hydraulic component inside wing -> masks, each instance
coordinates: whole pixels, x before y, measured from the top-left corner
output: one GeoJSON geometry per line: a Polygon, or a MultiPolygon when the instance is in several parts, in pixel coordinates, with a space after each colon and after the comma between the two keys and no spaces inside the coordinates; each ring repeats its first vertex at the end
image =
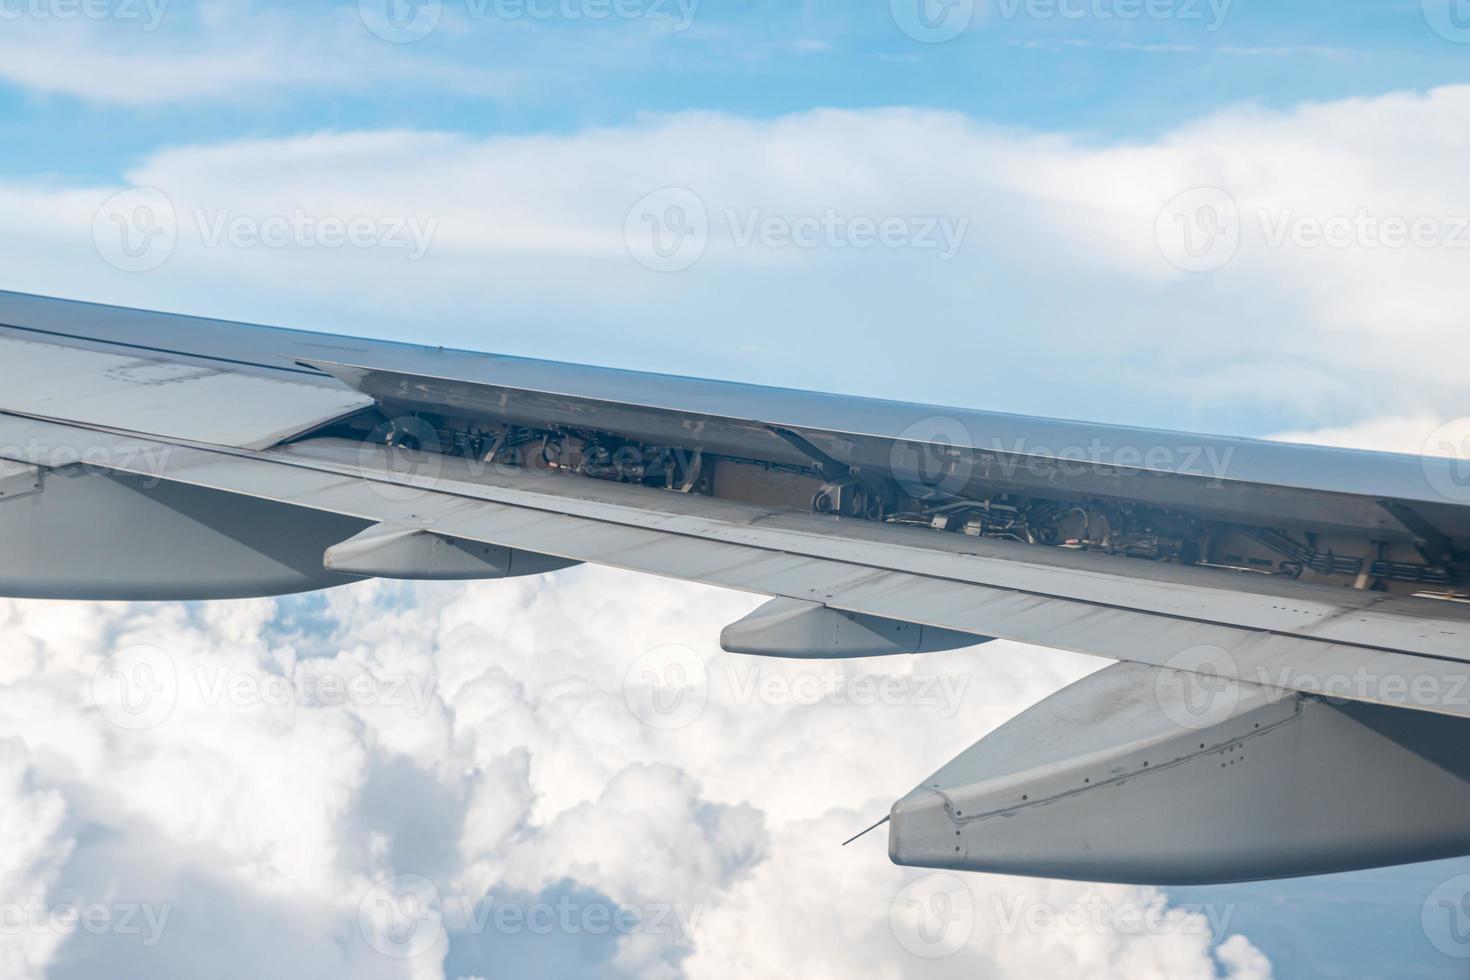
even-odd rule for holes
{"type": "Polygon", "coordinates": [[[955,418],[931,417],[899,437],[864,436],[699,412],[696,397],[685,411],[312,361],[306,362],[374,398],[378,407],[305,435],[360,439],[464,458],[483,464],[582,477],[946,533],[1240,572],[1380,592],[1470,599],[1470,520],[1464,510],[1433,500],[1402,500],[1254,485],[1238,477],[1252,468],[1233,462],[1234,446],[1194,445],[1178,434],[1134,432],[1122,443],[1102,443],[1073,450],[991,442],[955,418]],[[1146,437],[1161,441],[1155,446],[1134,445],[1146,437]]]}
{"type": "Polygon", "coordinates": [[[1034,876],[1150,884],[1200,884],[1310,875],[1470,854],[1470,761],[1461,749],[1470,731],[1464,719],[1358,703],[1333,703],[1216,678],[1123,663],[1103,669],[1039,703],[982,739],[893,805],[889,823],[890,856],[898,864],[1034,876]]]}

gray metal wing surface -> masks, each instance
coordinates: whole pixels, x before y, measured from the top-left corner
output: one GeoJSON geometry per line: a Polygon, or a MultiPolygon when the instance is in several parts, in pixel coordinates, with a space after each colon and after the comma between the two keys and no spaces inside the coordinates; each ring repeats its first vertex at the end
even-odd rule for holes
{"type": "Polygon", "coordinates": [[[772,608],[726,631],[728,648],[811,657],[906,654],[1001,638],[1125,661],[1016,723],[1052,733],[1049,756],[999,750],[985,740],[895,805],[889,840],[894,860],[936,866],[1133,880],[1205,880],[1307,873],[1470,851],[1470,831],[1426,816],[1461,800],[1463,759],[1437,760],[1428,772],[1403,760],[1431,757],[1470,715],[1470,497],[1458,462],[1112,427],[568,365],[0,294],[0,593],[17,596],[157,600],[275,594],[341,585],[369,576],[434,579],[535,575],[584,561],[775,596],[772,608]],[[1284,821],[1332,827],[1342,794],[1301,790],[1304,767],[1353,761],[1378,782],[1417,773],[1405,807],[1381,807],[1319,848],[1282,829],[1284,821]],[[1226,812],[1213,850],[1156,831],[1158,803],[1181,793],[1243,801],[1226,812]],[[1090,817],[1114,829],[1108,858],[1059,829],[1090,817]],[[1273,765],[1241,769],[1245,745],[1269,746],[1273,765]],[[1271,823],[1253,817],[1263,798],[1277,801],[1271,823]],[[979,814],[1027,817],[991,825],[979,814]],[[1074,704],[1117,705],[1089,715],[1074,704]]]}

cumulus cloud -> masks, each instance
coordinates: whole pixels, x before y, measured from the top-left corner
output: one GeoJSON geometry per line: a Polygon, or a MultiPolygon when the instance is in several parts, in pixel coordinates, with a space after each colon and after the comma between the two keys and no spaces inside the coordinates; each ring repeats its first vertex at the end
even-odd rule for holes
{"type": "MultiPolygon", "coordinates": [[[[753,608],[751,597],[581,568],[544,581],[415,588],[372,582],[310,598],[186,606],[0,602],[0,797],[14,844],[0,868],[2,893],[44,908],[93,904],[103,912],[98,931],[54,923],[0,934],[6,975],[89,976],[101,963],[150,975],[493,976],[507,965],[563,975],[892,977],[924,969],[939,976],[1269,977],[1270,964],[1219,908],[1176,909],[1159,890],[918,873],[888,865],[880,832],[837,848],[920,778],[1017,711],[1098,665],[1092,660],[1000,642],[954,654],[819,666],[738,659],[716,649],[717,629],[753,608]],[[914,932],[913,907],[936,892],[961,913],[953,950],[914,932]],[[1094,914],[1138,916],[1155,925],[1142,930],[1072,928],[1094,914]],[[167,703],[140,697],[139,678],[164,685],[167,703]],[[132,907],[143,931],[122,932],[116,920],[132,907]]],[[[1459,416],[1467,283],[1455,230],[1470,206],[1460,174],[1470,87],[1277,109],[1236,108],[1145,141],[1107,143],[988,127],[956,114],[905,110],[812,112],[767,121],[694,113],[560,136],[486,138],[409,130],[315,134],[158,150],[113,185],[0,181],[0,213],[17,242],[6,286],[249,318],[309,305],[323,327],[494,349],[507,334],[478,334],[489,310],[504,331],[538,330],[588,360],[670,358],[669,323],[699,324],[747,378],[851,390],[856,362],[878,364],[867,391],[974,404],[1011,385],[1051,404],[1121,392],[1170,423],[1208,411],[1293,441],[1470,456],[1470,422],[1459,416]],[[113,269],[107,201],[137,187],[161,192],[178,239],[152,272],[113,269]],[[676,272],[651,269],[643,232],[695,214],[707,221],[696,260],[676,272]],[[947,219],[960,247],[949,259],[914,239],[923,220],[947,219]],[[365,241],[345,248],[321,240],[321,221],[367,219],[365,241]],[[894,243],[854,244],[853,221],[897,219],[894,243]],[[1206,215],[1236,232],[1229,255],[1212,254],[1206,215]],[[1396,220],[1431,235],[1401,247],[1382,238],[1396,220]],[[1178,194],[1203,188],[1207,207],[1169,211],[1178,194]],[[851,342],[864,356],[829,356],[851,342]]]]}
{"type": "Polygon", "coordinates": [[[665,324],[700,323],[699,338],[720,337],[725,372],[749,379],[1085,417],[1108,405],[1112,420],[1260,432],[1397,415],[1456,413],[1470,294],[1461,266],[1470,243],[1470,198],[1459,176],[1470,86],[1278,109],[1233,108],[1147,140],[1106,143],[991,127],[954,113],[911,110],[816,111],[767,120],[692,113],[561,135],[491,137],[407,130],[320,133],[158,150],[108,187],[14,180],[0,183],[0,213],[23,248],[7,271],[6,286],[222,315],[305,324],[491,349],[510,347],[659,369],[707,372],[708,345],[665,324]],[[118,239],[139,216],[137,199],[113,197],[128,188],[151,188],[147,216],[176,230],[147,272],[124,272],[118,239]],[[832,358],[846,342],[882,350],[882,359],[832,358]]]}
{"type": "Polygon", "coordinates": [[[0,744],[0,827],[9,846],[0,861],[0,895],[11,896],[13,909],[5,924],[8,934],[0,945],[0,967],[6,976],[22,979],[42,976],[45,965],[53,958],[64,937],[60,931],[29,916],[31,907],[44,907],[59,872],[73,852],[75,841],[65,830],[66,804],[61,792],[35,786],[27,750],[23,741],[12,739],[0,744]]]}
{"type": "Polygon", "coordinates": [[[811,976],[892,977],[934,966],[941,976],[1266,976],[1270,969],[1255,948],[1203,911],[1172,908],[1159,890],[964,875],[969,910],[941,960],[906,925],[904,900],[922,874],[889,865],[880,833],[844,849],[838,844],[930,770],[1022,707],[1099,665],[1095,660],[999,642],[960,653],[819,665],[748,661],[717,650],[718,627],[752,608],[751,597],[585,567],[542,580],[418,587],[372,582],[305,598],[176,605],[0,601],[0,813],[10,831],[0,881],[7,916],[21,903],[38,908],[38,924],[0,930],[6,975],[73,977],[109,968],[153,976],[452,977],[552,971],[561,976],[742,977],[800,970],[811,976]],[[688,669],[676,691],[694,699],[652,716],[640,692],[651,653],[688,669]],[[1122,909],[1154,924],[1143,930],[1070,928],[1068,916],[1111,915],[1122,909]],[[80,924],[44,916],[68,906],[92,911],[80,924]]]}

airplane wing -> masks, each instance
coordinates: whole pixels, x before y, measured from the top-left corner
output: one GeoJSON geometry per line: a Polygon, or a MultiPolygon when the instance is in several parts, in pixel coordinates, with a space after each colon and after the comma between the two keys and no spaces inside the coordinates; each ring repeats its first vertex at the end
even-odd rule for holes
{"type": "Polygon", "coordinates": [[[1001,637],[1119,660],[1003,725],[893,805],[889,853],[902,864],[1124,881],[1217,881],[1304,874],[1470,853],[1470,828],[1456,817],[1470,800],[1470,518],[1470,482],[1456,461],[1114,427],[656,375],[279,329],[0,293],[0,594],[47,598],[161,600],[283,594],[376,577],[461,580],[537,574],[584,561],[735,588],[774,597],[721,635],[731,652],[813,658],[895,655],[957,648],[1001,637]]]}

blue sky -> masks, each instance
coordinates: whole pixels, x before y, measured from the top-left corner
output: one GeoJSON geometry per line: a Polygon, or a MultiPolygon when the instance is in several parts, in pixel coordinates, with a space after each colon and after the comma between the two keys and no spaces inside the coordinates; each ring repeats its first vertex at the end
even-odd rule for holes
{"type": "Polygon", "coordinates": [[[62,220],[12,215],[12,225],[49,241],[23,250],[67,276],[13,267],[4,286],[219,315],[540,355],[1026,412],[1259,435],[1353,425],[1385,415],[1449,416],[1458,396],[1453,377],[1434,378],[1405,395],[1373,380],[1401,351],[1375,349],[1401,321],[1454,336],[1460,301],[1448,251],[1417,256],[1434,283],[1394,290],[1400,255],[1381,260],[1364,249],[1274,257],[1260,249],[1209,275],[1170,275],[1147,236],[1164,201],[1192,186],[1228,183],[1243,212],[1285,209],[1319,188],[1335,192],[1309,204],[1330,213],[1431,207],[1456,214],[1463,191],[1451,174],[1458,95],[1470,63],[1446,0],[1281,5],[1219,0],[987,0],[923,1],[965,30],[936,43],[903,31],[905,3],[621,1],[634,17],[589,20],[600,0],[392,0],[405,11],[435,11],[434,30],[405,44],[383,41],[368,28],[378,1],[303,6],[254,0],[92,0],[106,16],[65,20],[28,13],[66,0],[12,0],[0,43],[0,182],[33,203],[38,189],[61,200],[163,182],[182,212],[320,209],[323,194],[285,161],[309,137],[342,173],[336,207],[390,208],[440,224],[431,256],[368,274],[366,261],[313,268],[282,262],[271,289],[241,283],[239,260],[218,247],[140,277],[100,265],[62,220]],[[797,262],[729,263],[716,255],[680,276],[655,277],[627,263],[617,223],[626,207],[659,186],[692,187],[717,214],[916,211],[966,221],[963,254],[947,265],[910,254],[804,251],[797,262]],[[897,344],[880,370],[835,354],[812,323],[843,322],[855,337],[885,337],[910,316],[948,357],[897,344]],[[567,247],[517,247],[519,227],[483,240],[517,196],[506,175],[533,189],[523,225],[555,223],[567,247]],[[827,156],[790,133],[811,112],[828,112],[827,156]],[[1349,326],[1377,338],[1343,345],[1340,303],[1356,307],[1349,326]],[[971,366],[994,358],[1008,365],[977,388],[971,366]],[[1340,165],[1325,182],[1303,144],[1340,165]],[[602,181],[605,216],[577,194],[602,181]],[[1031,177],[1049,167],[1071,169],[1050,188],[1031,177]],[[241,168],[211,184],[233,146],[241,168]],[[466,183],[453,196],[439,179],[450,168],[466,183]],[[1366,297],[1333,300],[1342,279],[1366,297]],[[1237,398],[1222,397],[1224,377],[1241,377],[1237,398]],[[1424,100],[1412,113],[1393,113],[1398,98],[1424,100]],[[665,324],[699,320],[709,329],[668,331],[665,324]]]}
{"type": "MultiPolygon", "coordinates": [[[[1451,242],[1394,251],[1360,239],[1334,248],[1269,242],[1275,222],[1353,215],[1432,219],[1445,230],[1470,213],[1464,166],[1470,111],[1470,13],[1461,0],[1198,0],[864,0],[626,1],[637,16],[589,19],[599,0],[526,0],[542,17],[513,0],[421,0],[437,24],[417,41],[386,42],[377,4],[99,0],[98,17],[60,18],[63,0],[0,0],[0,288],[477,349],[1058,416],[1418,450],[1435,426],[1465,416],[1467,253],[1451,242]],[[213,214],[260,224],[292,213],[419,219],[434,235],[422,257],[376,243],[350,249],[209,242],[213,214]],[[841,219],[947,220],[958,235],[954,257],[916,245],[862,249],[829,239],[812,248],[739,241],[747,217],[796,222],[833,212],[841,219]],[[1208,269],[1186,269],[1164,239],[1171,200],[1204,186],[1224,193],[1239,218],[1239,248],[1208,269]],[[123,269],[97,235],[110,200],[143,189],[165,195],[179,244],[147,270],[123,269]],[[643,199],[689,191],[712,225],[688,266],[656,270],[632,235],[643,199]],[[944,40],[914,36],[914,3],[931,13],[944,40]]],[[[1456,862],[1295,882],[1175,891],[1175,902],[1235,904],[1234,926],[1274,962],[1277,976],[1462,976],[1464,965],[1428,943],[1419,915],[1428,892],[1470,865],[1456,862]]],[[[775,849],[852,824],[861,798],[766,813],[775,849]]],[[[969,661],[1011,699],[985,703],[986,726],[1068,677],[969,661]]],[[[513,610],[481,593],[437,594],[425,631],[455,602],[507,616],[601,594],[595,583],[523,597],[513,610]]],[[[311,630],[371,645],[349,628],[358,596],[334,606],[282,604],[251,616],[310,614],[311,630]]],[[[551,880],[506,874],[516,893],[614,894],[622,878],[575,879],[576,867],[551,880]]],[[[980,733],[928,718],[927,747],[957,751],[980,733]]],[[[272,924],[285,913],[255,893],[236,901],[272,924]]],[[[451,968],[476,970],[477,945],[452,945],[451,968]]],[[[536,689],[537,662],[525,651],[515,690],[536,689]]],[[[72,945],[62,963],[83,974],[93,947],[72,945]]],[[[608,961],[612,943],[554,954],[608,961]]],[[[92,611],[99,623],[151,618],[155,613],[92,611]]],[[[730,861],[780,893],[788,881],[730,861]]],[[[558,799],[531,771],[522,789],[558,799]]],[[[729,779],[731,813],[751,787],[729,779]]],[[[16,623],[47,618],[17,604],[16,623]]],[[[473,786],[446,795],[468,808],[473,786]]],[[[572,752],[549,736],[543,755],[572,752]]],[[[726,616],[725,600],[697,599],[726,616]]]]}
{"type": "MultiPolygon", "coordinates": [[[[818,106],[861,108],[892,105],[952,109],[1013,127],[1066,131],[1099,140],[1154,134],[1218,107],[1247,101],[1274,107],[1470,80],[1465,51],[1428,30],[1417,0],[1268,3],[1257,0],[1178,0],[1170,17],[1095,16],[1114,7],[1103,0],[1061,6],[1081,17],[1023,5],[1011,16],[998,0],[981,3],[969,30],[943,43],[921,43],[897,31],[885,3],[700,0],[686,30],[675,2],[640,4],[661,17],[631,21],[474,15],[470,0],[449,0],[439,30],[408,45],[402,55],[492,76],[463,87],[401,77],[367,85],[236,93],[239,97],[179,107],[151,105],[120,115],[117,106],[8,87],[0,96],[0,132],[10,146],[0,169],[14,175],[112,176],[158,145],[241,136],[291,135],[305,130],[401,127],[487,134],[567,131],[628,123],[642,113],[699,109],[771,117],[818,106]]],[[[168,4],[156,32],[145,31],[146,18],[102,27],[135,51],[171,53],[194,38],[288,30],[299,4],[223,4],[210,24],[191,3],[168,4]]],[[[327,56],[351,57],[370,36],[358,22],[356,3],[323,4],[309,18],[324,29],[327,56]]]]}

